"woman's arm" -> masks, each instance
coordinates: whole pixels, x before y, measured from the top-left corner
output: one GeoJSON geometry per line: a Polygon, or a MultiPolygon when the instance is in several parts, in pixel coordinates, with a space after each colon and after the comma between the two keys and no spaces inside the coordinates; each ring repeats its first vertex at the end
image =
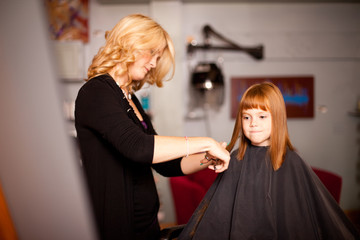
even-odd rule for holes
{"type": "Polygon", "coordinates": [[[167,161],[181,157],[186,156],[182,159],[181,166],[182,170],[184,174],[189,174],[200,170],[210,165],[212,163],[208,163],[202,164],[201,162],[205,157],[205,152],[215,158],[219,159],[219,162],[217,166],[216,172],[221,172],[227,169],[229,164],[230,156],[229,152],[219,143],[212,138],[204,137],[191,137],[187,138],[183,137],[175,137],[159,136],[155,135],[154,145],[155,144],[154,148],[153,163],[158,163],[167,161]]]}
{"type": "Polygon", "coordinates": [[[182,172],[186,175],[191,174],[209,167],[212,163],[211,161],[202,162],[205,158],[205,154],[207,153],[197,153],[199,154],[195,154],[188,156],[190,157],[183,157],[181,161],[181,168],[182,172]]]}

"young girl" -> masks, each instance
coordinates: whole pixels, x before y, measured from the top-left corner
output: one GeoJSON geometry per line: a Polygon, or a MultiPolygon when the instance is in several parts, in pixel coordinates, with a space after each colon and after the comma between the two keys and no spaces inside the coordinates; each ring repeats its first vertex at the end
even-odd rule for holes
{"type": "Polygon", "coordinates": [[[239,138],[240,144],[239,148],[232,152],[229,169],[219,175],[182,232],[179,239],[217,239],[307,239],[360,239],[360,235],[308,164],[304,162],[294,150],[288,135],[285,104],[280,90],[273,83],[262,83],[251,86],[244,94],[241,100],[231,142],[227,147],[230,152],[239,138]]]}

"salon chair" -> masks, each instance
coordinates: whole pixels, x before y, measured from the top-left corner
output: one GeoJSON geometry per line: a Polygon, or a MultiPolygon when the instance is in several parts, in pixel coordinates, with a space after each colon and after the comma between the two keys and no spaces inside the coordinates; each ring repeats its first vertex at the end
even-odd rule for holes
{"type": "MultiPolygon", "coordinates": [[[[162,230],[161,240],[175,239],[178,237],[185,225],[192,215],[196,208],[215,179],[217,175],[214,171],[206,169],[190,175],[178,177],[170,177],[170,185],[174,201],[175,211],[177,218],[177,226],[167,228],[162,230]]],[[[313,170],[337,202],[339,204],[342,186],[342,177],[332,172],[323,169],[312,167],[313,170]]]]}
{"type": "Polygon", "coordinates": [[[169,181],[175,208],[175,212],[176,216],[177,224],[186,224],[199,204],[214,181],[218,174],[211,170],[206,168],[206,169],[200,171],[189,175],[177,177],[170,177],[169,181]]]}
{"type": "Polygon", "coordinates": [[[339,205],[341,192],[342,186],[342,177],[332,172],[325,170],[313,167],[312,166],[313,171],[314,171],[325,186],[337,202],[339,205]]]}

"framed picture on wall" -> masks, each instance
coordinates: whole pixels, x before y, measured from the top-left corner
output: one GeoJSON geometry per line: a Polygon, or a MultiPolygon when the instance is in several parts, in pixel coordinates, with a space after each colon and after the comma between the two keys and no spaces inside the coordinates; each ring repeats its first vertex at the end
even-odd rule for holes
{"type": "Polygon", "coordinates": [[[58,41],[71,41],[78,40],[88,44],[89,38],[88,13],[89,9],[89,0],[45,0],[45,5],[49,22],[49,31],[51,39],[58,41]]]}
{"type": "Polygon", "coordinates": [[[231,118],[236,118],[239,103],[243,94],[247,88],[254,84],[258,83],[265,82],[265,81],[274,83],[279,88],[283,95],[286,107],[287,113],[288,118],[314,118],[314,76],[270,76],[258,77],[231,77],[231,118]]]}

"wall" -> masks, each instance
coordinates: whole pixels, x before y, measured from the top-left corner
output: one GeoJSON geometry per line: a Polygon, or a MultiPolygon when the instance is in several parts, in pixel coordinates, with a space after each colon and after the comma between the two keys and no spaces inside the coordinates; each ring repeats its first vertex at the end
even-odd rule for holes
{"type": "Polygon", "coordinates": [[[0,182],[8,210],[16,231],[16,236],[11,234],[10,222],[4,222],[5,212],[1,210],[0,231],[5,230],[0,235],[0,239],[44,240],[83,239],[93,240],[97,238],[90,210],[88,197],[79,163],[74,155],[74,147],[65,131],[65,122],[61,109],[62,89],[55,72],[55,65],[48,38],[42,2],[38,1],[24,1],[20,3],[16,1],[0,1],[0,31],[4,33],[0,39],[0,109],[1,113],[0,124],[0,182]]]}
{"type": "MultiPolygon", "coordinates": [[[[235,120],[230,119],[230,78],[236,76],[293,75],[313,75],[315,80],[315,117],[311,119],[289,119],[288,123],[291,138],[303,159],[312,165],[335,172],[343,177],[343,187],[340,205],[345,209],[360,209],[360,182],[356,179],[359,174],[359,118],[350,116],[348,112],[354,109],[360,96],[360,24],[360,4],[259,4],[237,3],[212,4],[202,3],[182,3],[178,1],[153,1],[149,4],[132,4],[102,5],[92,0],[90,6],[90,43],[86,47],[85,58],[88,66],[92,57],[103,42],[104,30],[111,29],[120,18],[131,13],[142,13],[150,16],[159,21],[172,35],[177,49],[177,76],[161,90],[152,89],[152,108],[155,117],[154,123],[158,133],[163,135],[196,136],[204,136],[209,135],[219,141],[229,141],[235,120]],[[188,81],[189,69],[200,60],[216,61],[220,58],[224,61],[221,65],[225,76],[225,102],[219,111],[209,111],[209,128],[211,133],[207,130],[205,120],[189,120],[185,118],[189,104],[188,81]],[[219,52],[197,53],[191,59],[185,52],[186,38],[190,36],[202,43],[201,28],[207,23],[228,38],[242,45],[253,45],[261,43],[265,46],[265,60],[257,62],[240,52],[219,52]],[[327,112],[322,114],[319,110],[320,106],[326,106],[327,112]]],[[[165,221],[173,221],[173,213],[167,180],[158,176],[160,192],[166,213],[165,221]]],[[[78,86],[69,87],[70,98],[74,96],[78,86]]]]}

